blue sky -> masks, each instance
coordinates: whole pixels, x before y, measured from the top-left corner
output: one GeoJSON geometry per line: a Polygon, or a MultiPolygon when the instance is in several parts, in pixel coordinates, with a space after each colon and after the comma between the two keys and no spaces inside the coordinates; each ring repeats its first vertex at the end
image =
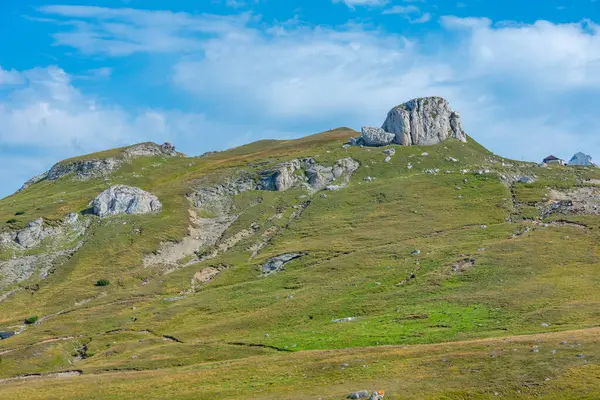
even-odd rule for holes
{"type": "Polygon", "coordinates": [[[381,125],[389,108],[412,98],[433,95],[445,96],[462,116],[465,131],[497,154],[518,159],[537,160],[551,153],[566,158],[580,150],[600,158],[600,1],[590,0],[460,0],[283,0],[168,0],[45,1],[3,0],[0,4],[0,160],[0,197],[15,191],[25,180],[67,157],[148,140],[169,141],[190,155],[231,147],[264,138],[293,138],[341,126],[381,125]]]}

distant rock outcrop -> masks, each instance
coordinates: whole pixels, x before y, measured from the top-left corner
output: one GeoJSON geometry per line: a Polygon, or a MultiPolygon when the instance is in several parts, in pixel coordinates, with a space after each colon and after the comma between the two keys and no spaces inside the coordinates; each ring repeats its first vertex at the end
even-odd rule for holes
{"type": "Polygon", "coordinates": [[[165,143],[161,145],[151,142],[145,142],[125,148],[119,156],[104,158],[77,158],[63,161],[52,166],[50,170],[28,180],[19,190],[20,192],[34,184],[44,180],[56,180],[68,175],[73,175],[74,179],[85,180],[105,176],[111,173],[129,159],[138,157],[151,156],[172,156],[183,155],[175,151],[175,146],[169,143],[165,143]]]}
{"type": "Polygon", "coordinates": [[[110,173],[121,165],[123,161],[112,158],[108,158],[106,159],[102,159],[82,160],[73,162],[59,163],[54,165],[48,172],[46,179],[51,180],[56,180],[62,177],[73,173],[75,177],[82,180],[106,175],[110,173]]]}
{"type": "Polygon", "coordinates": [[[463,130],[459,115],[450,108],[448,101],[440,97],[425,97],[411,100],[393,108],[389,111],[386,119],[382,126],[382,130],[395,134],[394,143],[405,145],[429,145],[436,144],[449,138],[454,138],[466,143],[466,135],[463,130]]]}
{"type": "Polygon", "coordinates": [[[593,166],[594,164],[592,161],[592,157],[581,152],[578,152],[572,157],[568,163],[568,165],[575,166],[593,166]]]}
{"type": "Polygon", "coordinates": [[[103,217],[120,214],[143,214],[161,211],[162,205],[157,197],[141,189],[123,185],[115,185],[103,192],[94,199],[93,204],[93,214],[97,216],[103,217]]]}
{"type": "Polygon", "coordinates": [[[152,142],[145,142],[147,143],[142,143],[126,148],[124,152],[127,155],[132,157],[149,156],[158,156],[162,155],[171,156],[175,156],[179,154],[175,151],[175,146],[170,143],[166,142],[162,145],[152,142]]]}
{"type": "Polygon", "coordinates": [[[295,159],[285,163],[279,164],[269,169],[260,172],[261,177],[257,189],[264,190],[284,191],[298,184],[302,183],[311,190],[316,191],[325,189],[329,184],[338,179],[342,179],[341,188],[348,182],[350,175],[354,173],[358,168],[360,164],[356,161],[348,157],[336,161],[333,166],[325,166],[317,163],[315,159],[311,158],[301,159],[295,159]]]}

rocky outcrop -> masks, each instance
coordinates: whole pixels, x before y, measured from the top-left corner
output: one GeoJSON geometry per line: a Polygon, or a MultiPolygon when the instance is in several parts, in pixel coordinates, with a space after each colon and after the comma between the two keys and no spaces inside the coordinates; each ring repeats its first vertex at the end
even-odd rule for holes
{"type": "Polygon", "coordinates": [[[44,222],[42,218],[41,218],[29,223],[27,227],[16,234],[15,241],[17,243],[24,248],[28,248],[33,247],[38,244],[46,237],[48,233],[44,229],[44,222]]]}
{"type": "Polygon", "coordinates": [[[178,154],[175,149],[175,146],[167,142],[161,145],[151,142],[145,142],[147,143],[142,143],[126,148],[124,152],[127,156],[133,157],[150,156],[177,156],[178,154]]]}
{"type": "Polygon", "coordinates": [[[257,189],[262,190],[284,191],[299,184],[303,184],[309,189],[314,191],[323,190],[334,181],[341,178],[342,182],[337,186],[342,187],[347,184],[350,176],[357,170],[360,165],[358,162],[348,157],[336,161],[333,166],[328,167],[317,163],[314,158],[296,159],[285,163],[279,164],[272,168],[260,172],[261,177],[257,189]]]}
{"type": "Polygon", "coordinates": [[[19,192],[47,178],[49,171],[45,171],[45,172],[30,179],[22,185],[22,187],[17,191],[19,192]]]}
{"type": "Polygon", "coordinates": [[[105,159],[99,159],[83,160],[72,162],[59,163],[53,166],[48,172],[46,179],[51,180],[56,180],[68,175],[73,174],[75,178],[83,180],[107,175],[117,168],[121,166],[122,162],[123,161],[112,158],[105,159]]]}
{"type": "Polygon", "coordinates": [[[395,137],[395,133],[386,132],[384,129],[380,128],[366,126],[361,128],[361,143],[367,146],[384,146],[389,144],[393,141],[395,137]]]}
{"type": "Polygon", "coordinates": [[[123,185],[115,185],[103,192],[94,199],[93,204],[93,214],[97,216],[103,217],[120,214],[141,214],[157,212],[161,210],[162,206],[157,197],[141,189],[123,185]]]}
{"type": "Polygon", "coordinates": [[[343,179],[342,185],[347,183],[351,175],[359,168],[359,163],[351,158],[345,158],[336,161],[332,167],[327,167],[317,164],[313,165],[306,170],[306,175],[308,179],[308,183],[313,190],[322,190],[339,178],[343,179]]]}
{"type": "Polygon", "coordinates": [[[592,161],[592,157],[581,152],[578,152],[572,157],[568,163],[568,165],[575,166],[593,166],[594,164],[592,161]]]}
{"type": "Polygon", "coordinates": [[[257,185],[254,179],[248,174],[244,174],[233,177],[228,177],[218,184],[210,185],[200,184],[188,197],[195,207],[209,208],[217,214],[224,214],[228,213],[232,203],[233,196],[247,191],[256,189],[257,185]]]}
{"type": "Polygon", "coordinates": [[[78,159],[65,160],[54,165],[50,170],[28,180],[19,190],[20,192],[34,184],[44,180],[56,180],[68,175],[73,175],[74,179],[83,180],[106,176],[110,174],[115,170],[122,166],[128,159],[147,156],[178,156],[184,154],[176,152],[175,147],[169,143],[165,143],[161,145],[151,142],[145,142],[125,148],[119,156],[106,158],[78,159]]]}
{"type": "Polygon", "coordinates": [[[274,167],[273,169],[261,171],[261,176],[258,188],[263,190],[284,191],[295,185],[298,181],[299,177],[294,173],[300,169],[300,164],[299,160],[292,160],[292,161],[280,164],[274,167]]]}
{"type": "Polygon", "coordinates": [[[402,145],[431,145],[439,143],[449,138],[454,138],[466,143],[466,135],[462,127],[459,114],[453,111],[445,99],[438,97],[428,97],[426,98],[414,99],[393,108],[388,112],[387,117],[382,126],[382,130],[394,134],[393,142],[402,145]]]}
{"type": "Polygon", "coordinates": [[[263,274],[266,275],[281,271],[285,265],[293,260],[305,255],[301,253],[286,253],[267,259],[261,268],[263,274]]]}

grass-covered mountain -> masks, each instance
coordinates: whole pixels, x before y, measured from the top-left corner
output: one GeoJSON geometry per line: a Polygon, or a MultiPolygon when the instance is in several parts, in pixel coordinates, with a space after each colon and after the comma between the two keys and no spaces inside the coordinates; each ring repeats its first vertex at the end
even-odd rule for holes
{"type": "Polygon", "coordinates": [[[600,398],[600,329],[600,255],[600,170],[589,167],[542,166],[504,159],[486,150],[471,137],[464,142],[451,138],[433,146],[345,146],[358,133],[344,127],[296,140],[262,141],[225,151],[190,158],[172,151],[117,149],[61,162],[67,173],[53,179],[42,176],[17,193],[0,201],[0,332],[18,333],[0,342],[0,397],[8,399],[211,399],[215,398],[340,399],[357,390],[385,388],[386,399],[561,398],[600,398]],[[159,212],[101,217],[93,215],[90,203],[103,191],[118,184],[139,188],[157,197],[163,206],[159,212]]]}

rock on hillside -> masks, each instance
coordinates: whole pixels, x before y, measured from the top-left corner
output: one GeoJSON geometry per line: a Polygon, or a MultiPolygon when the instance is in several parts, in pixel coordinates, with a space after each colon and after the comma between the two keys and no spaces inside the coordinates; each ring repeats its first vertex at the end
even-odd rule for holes
{"type": "Polygon", "coordinates": [[[84,180],[97,177],[106,176],[119,167],[128,159],[147,156],[172,156],[183,155],[175,151],[175,146],[169,143],[165,143],[161,145],[151,142],[147,142],[138,144],[125,148],[121,154],[115,157],[103,158],[96,158],[67,160],[53,165],[50,170],[28,180],[19,190],[20,192],[34,184],[44,180],[56,180],[71,174],[77,179],[84,180]]]}
{"type": "Polygon", "coordinates": [[[362,127],[361,131],[361,135],[362,143],[367,146],[383,146],[391,144],[395,137],[394,133],[386,132],[383,128],[369,127],[362,127]]]}
{"type": "Polygon", "coordinates": [[[162,155],[171,156],[175,156],[179,154],[175,151],[175,146],[167,142],[161,145],[153,142],[145,142],[147,143],[142,143],[129,147],[125,150],[125,154],[132,157],[147,156],[158,156],[162,155]]]}
{"type": "Polygon", "coordinates": [[[578,152],[571,158],[568,164],[568,165],[577,166],[593,166],[592,157],[588,155],[581,152],[578,152]]]}
{"type": "Polygon", "coordinates": [[[141,189],[123,185],[116,185],[111,187],[97,196],[93,202],[93,214],[102,217],[120,214],[142,214],[161,211],[162,205],[157,197],[141,189]]]}
{"type": "Polygon", "coordinates": [[[439,97],[425,97],[411,100],[393,108],[388,112],[387,117],[382,126],[383,131],[395,134],[393,143],[404,145],[433,145],[450,138],[455,138],[466,143],[466,135],[462,127],[459,114],[451,109],[447,100],[439,97]]]}

